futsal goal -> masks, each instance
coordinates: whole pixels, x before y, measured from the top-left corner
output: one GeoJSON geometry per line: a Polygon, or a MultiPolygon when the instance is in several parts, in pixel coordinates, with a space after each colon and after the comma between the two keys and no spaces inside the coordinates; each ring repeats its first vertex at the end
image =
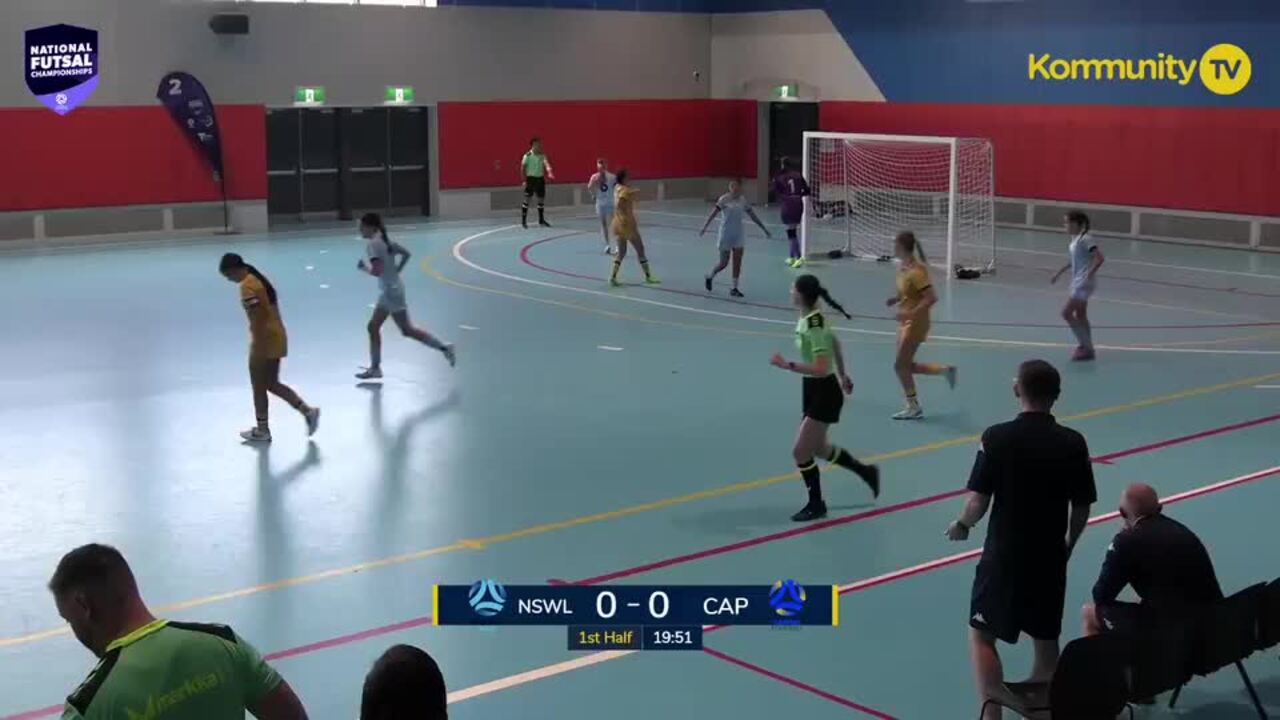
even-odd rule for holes
{"type": "Polygon", "coordinates": [[[800,230],[804,257],[849,257],[887,261],[892,257],[894,236],[904,229],[915,233],[931,263],[953,271],[956,267],[993,273],[995,266],[994,205],[994,155],[989,139],[820,132],[805,132],[804,139],[803,173],[813,192],[800,230]]]}

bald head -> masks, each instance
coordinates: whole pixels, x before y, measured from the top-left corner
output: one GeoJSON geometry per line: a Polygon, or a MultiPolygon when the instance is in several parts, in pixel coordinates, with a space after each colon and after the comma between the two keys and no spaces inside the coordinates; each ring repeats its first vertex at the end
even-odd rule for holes
{"type": "Polygon", "coordinates": [[[1136,518],[1158,514],[1161,508],[1158,496],[1154,488],[1149,485],[1141,483],[1134,483],[1127,487],[1122,496],[1121,505],[1130,516],[1136,518]]]}

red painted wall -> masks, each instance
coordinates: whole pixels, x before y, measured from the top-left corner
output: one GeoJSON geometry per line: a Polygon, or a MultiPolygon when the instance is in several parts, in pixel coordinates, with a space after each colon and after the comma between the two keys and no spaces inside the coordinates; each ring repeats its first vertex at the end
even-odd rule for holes
{"type": "Polygon", "coordinates": [[[1004,196],[1280,216],[1280,109],[1251,109],[1053,105],[988,105],[861,102],[823,102],[820,109],[821,128],[831,131],[985,137],[993,140],[996,162],[996,193],[1004,196]]]}
{"type": "MultiPolygon", "coordinates": [[[[0,161],[0,211],[212,201],[221,199],[220,189],[206,163],[163,107],[83,107],[61,117],[45,109],[0,109],[0,136],[6,139],[5,155],[0,161]]],[[[267,190],[265,116],[262,105],[230,105],[217,108],[221,129],[228,194],[233,199],[265,199],[267,190]]]]}
{"type": "Polygon", "coordinates": [[[441,189],[514,186],[520,183],[520,159],[533,135],[540,136],[559,182],[584,182],[594,170],[596,157],[607,156],[613,169],[626,166],[637,179],[756,175],[756,102],[733,100],[653,100],[627,101],[443,103],[439,105],[440,150],[439,150],[441,189]]]}

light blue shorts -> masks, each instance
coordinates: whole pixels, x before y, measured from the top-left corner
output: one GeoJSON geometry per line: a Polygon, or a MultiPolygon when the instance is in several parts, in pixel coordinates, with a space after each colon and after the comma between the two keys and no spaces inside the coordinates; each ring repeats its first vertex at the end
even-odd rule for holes
{"type": "Polygon", "coordinates": [[[377,307],[387,313],[392,314],[407,311],[407,302],[405,292],[403,285],[397,285],[382,289],[377,302],[377,307]]]}
{"type": "Polygon", "coordinates": [[[1070,292],[1070,299],[1077,301],[1088,301],[1094,292],[1096,288],[1095,284],[1090,283],[1079,285],[1073,285],[1070,292]]]}
{"type": "Polygon", "coordinates": [[[731,250],[743,248],[745,239],[743,234],[723,234],[718,236],[717,245],[718,249],[722,252],[726,252],[731,250]]]}
{"type": "Polygon", "coordinates": [[[609,222],[613,216],[614,210],[614,205],[602,205],[596,204],[596,210],[597,214],[600,219],[605,222],[609,222]]]}

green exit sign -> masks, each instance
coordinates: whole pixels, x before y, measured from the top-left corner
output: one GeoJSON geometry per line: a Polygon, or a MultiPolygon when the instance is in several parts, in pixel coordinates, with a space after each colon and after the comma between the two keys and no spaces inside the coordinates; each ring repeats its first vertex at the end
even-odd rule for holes
{"type": "Polygon", "coordinates": [[[791,100],[798,99],[799,95],[799,89],[796,83],[774,86],[773,94],[776,99],[785,100],[791,100]]]}
{"type": "Polygon", "coordinates": [[[304,105],[320,105],[325,103],[326,95],[324,87],[316,87],[300,86],[296,88],[294,100],[295,104],[304,105]]]}
{"type": "Polygon", "coordinates": [[[384,103],[389,105],[406,104],[410,104],[414,102],[415,95],[413,86],[387,86],[384,97],[384,103]]]}

